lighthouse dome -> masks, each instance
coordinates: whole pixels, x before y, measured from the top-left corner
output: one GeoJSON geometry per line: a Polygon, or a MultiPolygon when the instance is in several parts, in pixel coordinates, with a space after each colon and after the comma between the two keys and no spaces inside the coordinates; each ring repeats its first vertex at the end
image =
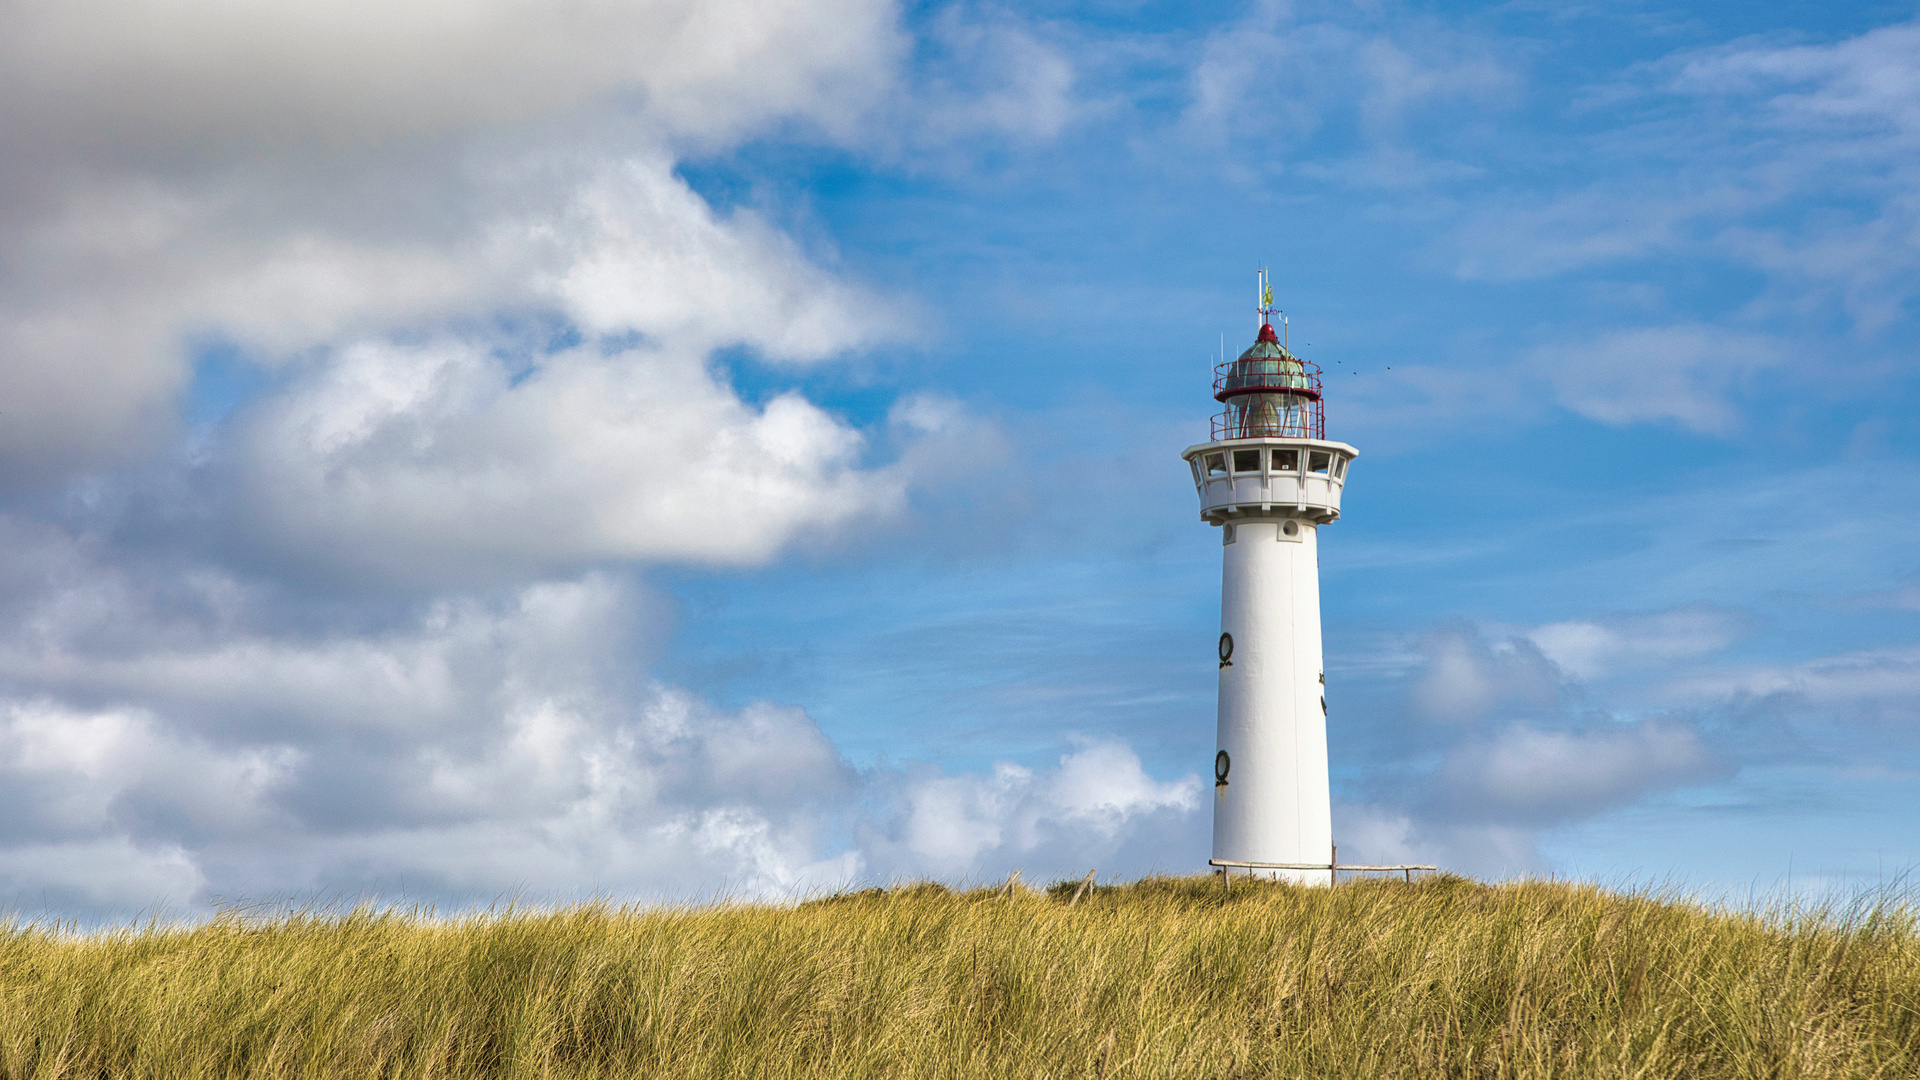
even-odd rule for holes
{"type": "Polygon", "coordinates": [[[1233,361],[1217,367],[1213,395],[1226,406],[1226,412],[1216,419],[1216,438],[1292,437],[1323,438],[1323,421],[1321,415],[1321,385],[1316,367],[1291,354],[1269,323],[1262,324],[1256,342],[1233,361]]]}
{"type": "Polygon", "coordinates": [[[1240,393],[1265,390],[1288,390],[1305,391],[1318,398],[1318,388],[1310,378],[1305,365],[1283,345],[1270,324],[1262,324],[1257,341],[1228,366],[1215,395],[1218,400],[1224,401],[1240,393]]]}

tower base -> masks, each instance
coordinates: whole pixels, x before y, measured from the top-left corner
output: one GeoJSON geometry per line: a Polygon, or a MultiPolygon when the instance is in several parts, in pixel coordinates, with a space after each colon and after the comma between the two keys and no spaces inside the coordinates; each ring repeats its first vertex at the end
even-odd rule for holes
{"type": "Polygon", "coordinates": [[[1209,864],[1228,876],[1239,872],[1250,878],[1306,886],[1326,886],[1335,884],[1337,869],[1336,864],[1293,863],[1281,864],[1259,863],[1214,859],[1209,864]]]}

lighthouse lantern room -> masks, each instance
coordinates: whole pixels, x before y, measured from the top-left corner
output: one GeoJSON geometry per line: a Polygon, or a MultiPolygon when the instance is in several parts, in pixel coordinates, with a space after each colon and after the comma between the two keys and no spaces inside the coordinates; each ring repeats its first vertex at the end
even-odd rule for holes
{"type": "Polygon", "coordinates": [[[1282,880],[1321,885],[1331,880],[1334,863],[1326,729],[1327,713],[1317,573],[1318,528],[1337,520],[1354,447],[1325,439],[1322,388],[1318,368],[1292,354],[1283,335],[1275,331],[1271,288],[1262,270],[1259,281],[1259,333],[1254,344],[1234,360],[1217,366],[1213,394],[1225,409],[1212,420],[1211,441],[1185,449],[1205,523],[1221,528],[1224,554],[1213,831],[1212,863],[1282,880]]]}

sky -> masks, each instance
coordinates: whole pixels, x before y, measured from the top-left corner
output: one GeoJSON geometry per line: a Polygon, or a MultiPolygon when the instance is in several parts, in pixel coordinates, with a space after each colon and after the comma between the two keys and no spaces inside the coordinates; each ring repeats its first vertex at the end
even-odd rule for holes
{"type": "Polygon", "coordinates": [[[1336,843],[1344,860],[1430,863],[1487,880],[1538,875],[1760,895],[1906,881],[1920,845],[1920,11],[1881,3],[895,3],[890,0],[424,0],[263,5],[242,0],[0,0],[0,908],[86,922],[274,904],[777,900],[867,884],[1199,873],[1206,861],[1221,563],[1179,451],[1206,438],[1212,363],[1254,338],[1254,270],[1269,266],[1295,349],[1327,372],[1327,435],[1358,447],[1343,511],[1320,539],[1336,843]]]}

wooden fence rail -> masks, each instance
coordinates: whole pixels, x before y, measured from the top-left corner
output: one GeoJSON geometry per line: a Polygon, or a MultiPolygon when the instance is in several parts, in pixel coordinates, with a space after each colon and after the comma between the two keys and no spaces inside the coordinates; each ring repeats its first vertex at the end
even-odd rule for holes
{"type": "Polygon", "coordinates": [[[1337,883],[1340,871],[1365,872],[1402,872],[1406,881],[1411,882],[1413,871],[1433,872],[1437,870],[1437,866],[1426,864],[1395,864],[1275,863],[1212,859],[1208,863],[1221,871],[1224,885],[1227,876],[1234,869],[1244,869],[1249,871],[1249,875],[1258,870],[1323,870],[1329,872],[1331,883],[1337,883]]]}

